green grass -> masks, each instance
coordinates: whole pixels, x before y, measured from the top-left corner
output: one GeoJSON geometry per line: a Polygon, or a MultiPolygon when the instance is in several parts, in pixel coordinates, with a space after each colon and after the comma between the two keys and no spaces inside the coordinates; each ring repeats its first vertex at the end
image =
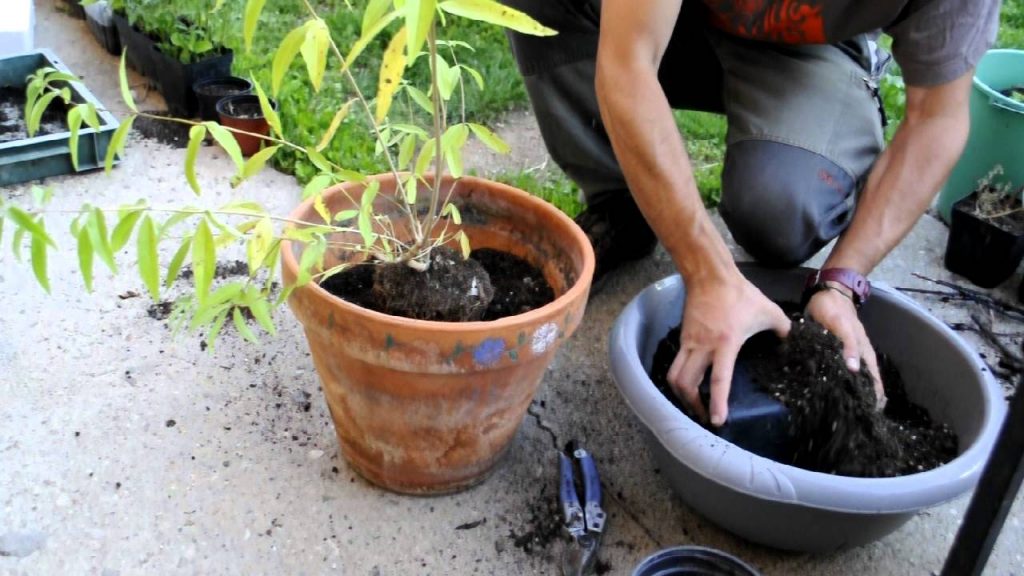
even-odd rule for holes
{"type": "Polygon", "coordinates": [[[549,202],[571,217],[575,217],[585,206],[579,199],[580,193],[579,188],[560,170],[556,168],[541,172],[533,171],[510,172],[500,173],[490,178],[526,191],[549,202]]]}

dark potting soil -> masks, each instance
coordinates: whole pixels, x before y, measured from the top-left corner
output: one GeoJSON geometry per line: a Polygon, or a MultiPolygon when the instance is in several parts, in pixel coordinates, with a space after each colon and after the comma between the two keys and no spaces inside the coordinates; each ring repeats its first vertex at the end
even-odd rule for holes
{"type": "MultiPolygon", "coordinates": [[[[28,138],[24,114],[26,100],[24,90],[11,87],[0,87],[0,143],[17,141],[28,138]]],[[[67,131],[63,107],[56,102],[51,104],[43,114],[39,130],[33,137],[48,135],[67,131]]]]}
{"type": "Polygon", "coordinates": [[[539,270],[520,258],[508,253],[489,249],[474,250],[470,259],[464,259],[451,249],[441,248],[431,252],[431,265],[427,271],[419,272],[403,264],[377,264],[356,266],[325,279],[320,285],[333,294],[362,307],[389,314],[418,319],[444,321],[485,321],[522,313],[553,301],[554,293],[539,270]]]}
{"type": "MultiPolygon", "coordinates": [[[[153,119],[139,115],[131,126],[140,136],[166,144],[176,148],[186,148],[189,140],[189,133],[191,126],[183,123],[177,122],[153,119]]],[[[169,117],[173,116],[167,111],[147,111],[148,114],[163,117],[169,117]]]]}
{"type": "MultiPolygon", "coordinates": [[[[877,411],[873,383],[866,371],[854,373],[846,368],[839,339],[812,320],[796,316],[789,337],[782,342],[771,333],[762,333],[750,339],[741,350],[739,361],[747,363],[754,382],[788,408],[793,450],[792,459],[784,463],[813,471],[856,477],[893,477],[934,469],[957,456],[958,440],[948,425],[933,422],[925,410],[908,399],[898,369],[882,354],[879,358],[887,402],[884,411],[877,411]]],[[[677,406],[682,407],[667,383],[667,372],[679,348],[679,330],[677,326],[659,343],[651,373],[652,379],[661,392],[677,406]]]]}
{"type": "Polygon", "coordinates": [[[224,103],[224,112],[231,117],[241,119],[255,119],[263,117],[262,110],[258,101],[244,99],[240,99],[243,101],[232,101],[224,103]]]}
{"type": "Polygon", "coordinates": [[[195,90],[196,94],[206,96],[212,96],[221,97],[234,95],[243,93],[246,90],[235,85],[227,84],[208,84],[206,85],[200,86],[195,90]]]}

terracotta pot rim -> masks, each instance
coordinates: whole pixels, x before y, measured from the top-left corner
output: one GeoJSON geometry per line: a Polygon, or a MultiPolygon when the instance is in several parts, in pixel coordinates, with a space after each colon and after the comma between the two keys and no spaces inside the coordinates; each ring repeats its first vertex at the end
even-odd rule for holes
{"type": "MultiPolygon", "coordinates": [[[[524,313],[488,321],[449,322],[445,321],[420,320],[382,313],[356,305],[332,294],[315,282],[311,282],[295,291],[308,291],[315,297],[327,301],[329,305],[349,313],[362,315],[382,323],[413,327],[439,332],[453,333],[511,324],[527,324],[549,317],[559,309],[564,308],[564,303],[574,301],[588,292],[595,267],[595,258],[592,247],[585,234],[573,220],[553,205],[518,188],[488,179],[471,176],[462,176],[459,181],[483,183],[506,194],[517,196],[536,210],[554,213],[556,219],[569,229],[583,249],[583,266],[574,284],[561,295],[543,306],[524,313]]],[[[294,278],[297,274],[298,265],[292,250],[293,241],[282,240],[282,264],[287,276],[294,278]]],[[[289,213],[289,219],[299,220],[312,208],[313,198],[308,198],[289,213]]],[[[368,176],[368,180],[378,180],[385,181],[395,179],[392,173],[368,176]]],[[[341,183],[326,189],[325,194],[340,189],[352,183],[341,183]]]]}

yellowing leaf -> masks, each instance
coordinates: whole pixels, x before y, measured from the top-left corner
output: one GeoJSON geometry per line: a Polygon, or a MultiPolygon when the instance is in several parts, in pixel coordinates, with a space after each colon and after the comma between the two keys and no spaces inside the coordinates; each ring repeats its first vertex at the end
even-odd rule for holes
{"type": "Polygon", "coordinates": [[[549,36],[557,34],[555,30],[544,26],[528,15],[493,0],[445,0],[437,6],[443,11],[459,16],[498,25],[526,34],[540,36],[549,36]]]}
{"type": "Polygon", "coordinates": [[[319,194],[314,197],[314,208],[318,214],[322,218],[325,223],[331,223],[331,216],[329,211],[327,207],[324,202],[322,195],[319,194]]]}
{"type": "Polygon", "coordinates": [[[250,274],[254,274],[257,269],[261,268],[264,264],[264,260],[273,242],[273,224],[269,218],[262,218],[256,225],[246,245],[248,262],[250,274]]]}
{"type": "Polygon", "coordinates": [[[248,0],[244,12],[243,35],[246,52],[251,51],[252,39],[254,35],[260,15],[265,4],[266,0],[248,0]]]}
{"type": "Polygon", "coordinates": [[[406,39],[405,29],[401,28],[390,42],[383,56],[379,77],[375,117],[378,123],[383,121],[391,105],[393,96],[399,85],[403,74],[406,62],[406,56],[404,50],[406,39]]]}
{"type": "Polygon", "coordinates": [[[323,151],[328,145],[333,138],[341,123],[349,113],[352,103],[356,100],[352,99],[345,103],[335,114],[326,132],[325,132],[316,148],[317,151],[323,151]]]}
{"type": "Polygon", "coordinates": [[[346,56],[343,70],[348,69],[365,49],[376,37],[385,28],[395,19],[402,14],[398,9],[389,13],[380,19],[368,30],[363,32],[360,38],[354,42],[348,55],[346,56]]]}
{"type": "Polygon", "coordinates": [[[326,68],[328,50],[330,46],[330,32],[325,22],[321,19],[312,20],[308,28],[305,38],[300,50],[306,65],[308,74],[314,91],[319,91],[326,68]]]}
{"type": "Polygon", "coordinates": [[[464,259],[468,259],[471,253],[471,249],[470,242],[468,237],[464,231],[460,231],[457,235],[463,257],[464,259]]]}

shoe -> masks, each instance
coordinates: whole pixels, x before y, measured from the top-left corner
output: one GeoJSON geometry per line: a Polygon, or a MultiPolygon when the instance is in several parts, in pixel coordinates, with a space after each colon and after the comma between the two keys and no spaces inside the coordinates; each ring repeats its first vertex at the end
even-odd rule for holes
{"type": "Polygon", "coordinates": [[[592,204],[582,211],[575,219],[590,241],[594,251],[596,264],[591,290],[592,294],[600,291],[610,274],[625,264],[642,259],[652,254],[657,244],[657,238],[633,200],[627,193],[619,197],[592,204]]]}

